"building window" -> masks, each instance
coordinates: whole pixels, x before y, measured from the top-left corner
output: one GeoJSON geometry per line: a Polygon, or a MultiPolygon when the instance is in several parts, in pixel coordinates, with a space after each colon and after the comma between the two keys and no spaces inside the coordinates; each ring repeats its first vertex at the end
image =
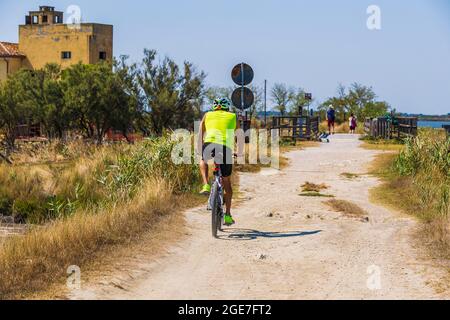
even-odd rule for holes
{"type": "Polygon", "coordinates": [[[38,16],[34,15],[36,16],[32,16],[32,24],[38,24],[39,23],[38,16]]]}
{"type": "Polygon", "coordinates": [[[102,50],[99,54],[99,59],[102,60],[106,60],[107,58],[107,53],[103,51],[102,50]]]}
{"type": "Polygon", "coordinates": [[[71,52],[69,51],[63,51],[61,55],[61,58],[64,59],[71,59],[71,52]]]}
{"type": "Polygon", "coordinates": [[[48,17],[49,16],[46,15],[42,16],[42,23],[48,23],[48,17]]]}
{"type": "Polygon", "coordinates": [[[54,23],[57,24],[61,23],[60,16],[56,15],[55,17],[54,15],[54,23]]]}

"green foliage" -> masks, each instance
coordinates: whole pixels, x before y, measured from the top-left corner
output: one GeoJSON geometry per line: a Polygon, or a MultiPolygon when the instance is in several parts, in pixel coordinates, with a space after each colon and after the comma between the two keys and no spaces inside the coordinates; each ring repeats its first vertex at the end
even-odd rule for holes
{"type": "Polygon", "coordinates": [[[133,131],[140,131],[145,135],[161,135],[166,129],[193,128],[194,119],[199,119],[203,102],[205,73],[197,72],[191,63],[185,62],[182,68],[168,57],[157,63],[156,51],[145,50],[145,56],[142,64],[128,64],[126,56],[111,64],[104,62],[94,65],[76,64],[62,71],[57,64],[48,64],[41,70],[22,70],[14,74],[5,82],[0,84],[0,135],[7,147],[8,153],[14,149],[17,136],[17,124],[40,124],[46,136],[50,139],[57,138],[64,141],[69,131],[82,134],[84,138],[95,140],[98,144],[102,143],[106,133],[111,129],[118,130],[130,141],[129,134],[133,131]]]}
{"type": "MultiPolygon", "coordinates": [[[[305,98],[305,90],[302,88],[287,87],[285,84],[280,83],[276,83],[271,90],[271,94],[272,100],[275,104],[275,110],[279,111],[282,115],[289,114],[293,115],[297,115],[300,107],[305,108],[312,102],[306,99],[305,98]]],[[[302,111],[305,112],[305,110],[302,111]]]]}
{"type": "Polygon", "coordinates": [[[171,129],[188,128],[192,129],[195,120],[200,118],[201,108],[203,102],[204,84],[205,74],[197,72],[192,64],[185,62],[182,70],[173,60],[167,57],[158,63],[156,59],[156,51],[150,50],[145,50],[145,55],[143,61],[142,67],[137,74],[137,82],[142,95],[143,103],[148,111],[146,118],[152,132],[158,135],[162,135],[164,130],[171,129]]]}
{"type": "Polygon", "coordinates": [[[0,195],[0,215],[7,216],[8,216],[12,215],[12,211],[13,201],[10,199],[6,197],[0,195]]]}
{"type": "Polygon", "coordinates": [[[12,214],[14,218],[15,222],[26,222],[34,224],[42,223],[45,219],[47,217],[45,204],[37,199],[16,199],[12,207],[12,214]]]}
{"type": "Polygon", "coordinates": [[[178,193],[191,191],[198,180],[198,167],[193,165],[177,165],[172,162],[172,151],[176,142],[170,140],[169,136],[163,136],[165,137],[149,139],[145,141],[126,153],[118,154],[114,163],[106,166],[107,168],[103,174],[98,178],[98,182],[106,189],[106,193],[111,199],[126,198],[133,196],[146,180],[151,177],[158,177],[165,180],[173,188],[174,192],[178,193]]]}
{"type": "Polygon", "coordinates": [[[424,208],[429,208],[430,213],[435,213],[447,217],[450,209],[450,140],[442,131],[431,129],[424,129],[419,132],[418,137],[407,140],[405,148],[399,155],[394,164],[394,171],[401,176],[408,176],[413,178],[413,182],[416,188],[417,192],[416,196],[424,208]]]}
{"type": "Polygon", "coordinates": [[[290,101],[290,92],[286,85],[280,83],[276,83],[271,90],[272,101],[276,104],[275,105],[274,109],[278,111],[283,115],[287,113],[290,101]]]}
{"type": "Polygon", "coordinates": [[[340,84],[337,90],[337,96],[329,98],[319,106],[319,110],[322,119],[326,119],[326,113],[330,105],[333,105],[336,111],[336,117],[338,121],[342,123],[348,121],[348,119],[352,113],[362,122],[367,117],[375,117],[384,116],[390,108],[389,103],[382,101],[376,101],[377,96],[372,88],[356,83],[354,83],[348,88],[340,84]]]}
{"type": "Polygon", "coordinates": [[[17,73],[11,78],[3,83],[0,83],[0,133],[3,133],[7,153],[13,150],[15,145],[14,145],[17,135],[16,126],[20,123],[31,118],[33,111],[26,104],[23,98],[26,94],[26,91],[22,85],[29,76],[29,72],[22,70],[17,73]]]}

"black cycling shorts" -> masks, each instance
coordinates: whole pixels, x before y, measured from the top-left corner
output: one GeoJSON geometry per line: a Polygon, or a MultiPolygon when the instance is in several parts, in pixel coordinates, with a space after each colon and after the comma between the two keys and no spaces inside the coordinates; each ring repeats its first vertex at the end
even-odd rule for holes
{"type": "Polygon", "coordinates": [[[216,144],[212,143],[206,143],[203,145],[202,160],[207,161],[214,159],[215,163],[220,165],[221,172],[223,177],[229,177],[232,175],[233,167],[233,153],[231,149],[223,145],[216,144]]]}

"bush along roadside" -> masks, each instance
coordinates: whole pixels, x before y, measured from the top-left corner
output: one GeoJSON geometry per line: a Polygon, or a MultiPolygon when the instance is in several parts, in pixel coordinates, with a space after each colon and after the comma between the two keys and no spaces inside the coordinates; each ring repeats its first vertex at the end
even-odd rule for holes
{"type": "Polygon", "coordinates": [[[190,192],[198,180],[198,170],[196,166],[174,165],[171,160],[171,153],[174,143],[167,137],[147,140],[132,146],[126,145],[100,148],[94,153],[79,157],[74,161],[61,166],[44,165],[40,166],[0,166],[0,215],[13,216],[16,223],[43,224],[56,219],[71,216],[78,210],[98,210],[127,200],[136,194],[149,177],[161,177],[171,185],[175,193],[190,192]]]}
{"type": "Polygon", "coordinates": [[[430,247],[432,253],[438,258],[446,260],[450,259],[450,225],[449,221],[450,203],[450,140],[443,131],[431,129],[421,129],[417,137],[406,140],[405,145],[398,155],[390,154],[382,154],[378,158],[375,172],[384,179],[384,184],[374,190],[372,194],[377,200],[399,209],[406,213],[415,215],[424,222],[420,231],[420,239],[430,247]]]}
{"type": "Polygon", "coordinates": [[[197,165],[174,165],[171,160],[171,153],[175,143],[167,137],[153,139],[131,146],[100,149],[90,157],[82,157],[64,169],[58,169],[55,173],[43,172],[41,168],[14,168],[14,174],[9,173],[2,167],[0,171],[0,179],[7,182],[11,187],[0,189],[3,195],[0,199],[0,210],[10,211],[15,215],[21,215],[25,221],[39,222],[42,226],[33,228],[24,235],[10,238],[3,242],[0,249],[0,298],[14,298],[44,289],[51,283],[65,276],[66,268],[71,265],[83,266],[93,260],[97,254],[109,246],[128,242],[141,234],[157,227],[159,221],[177,212],[177,204],[180,197],[197,189],[199,180],[197,165]]]}

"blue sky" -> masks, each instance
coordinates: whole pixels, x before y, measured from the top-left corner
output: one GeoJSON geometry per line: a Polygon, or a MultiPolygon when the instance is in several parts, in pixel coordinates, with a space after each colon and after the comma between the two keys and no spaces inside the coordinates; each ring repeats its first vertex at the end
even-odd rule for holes
{"type": "Polygon", "coordinates": [[[41,5],[54,5],[63,12],[71,4],[78,5],[81,9],[84,21],[114,24],[115,56],[125,54],[137,61],[142,57],[143,48],[155,49],[179,62],[187,59],[208,74],[207,81],[210,85],[231,86],[230,71],[234,64],[244,61],[254,66],[256,75],[254,83],[261,85],[266,78],[270,85],[276,82],[283,82],[289,85],[300,86],[313,93],[319,102],[335,94],[338,83],[348,84],[356,82],[372,86],[380,99],[387,101],[398,110],[405,112],[443,114],[450,112],[450,1],[446,0],[313,0],[141,0],[119,1],[115,0],[25,1],[0,0],[0,41],[18,41],[17,25],[23,23],[25,14],[41,5]],[[366,28],[366,8],[373,3],[381,8],[382,30],[371,31],[366,28]]]}

